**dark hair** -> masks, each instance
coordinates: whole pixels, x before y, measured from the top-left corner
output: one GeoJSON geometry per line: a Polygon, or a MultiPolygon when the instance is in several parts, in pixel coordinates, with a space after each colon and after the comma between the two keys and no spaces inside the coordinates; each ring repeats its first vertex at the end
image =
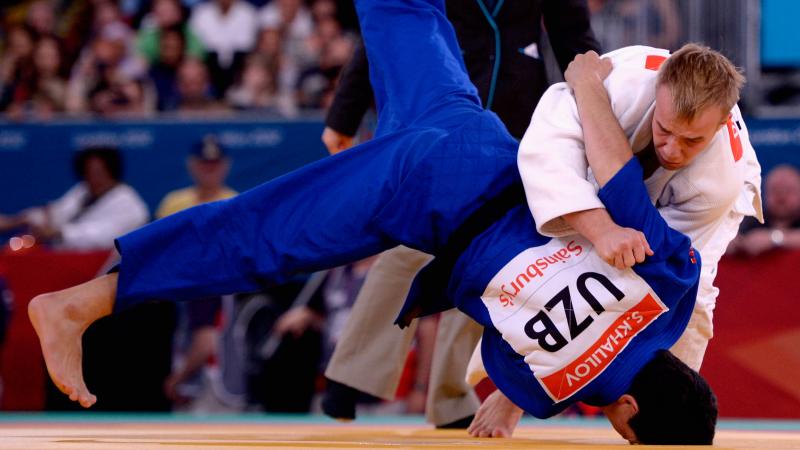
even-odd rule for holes
{"type": "Polygon", "coordinates": [[[82,180],[85,178],[85,169],[86,163],[90,158],[95,157],[101,160],[111,176],[114,180],[121,181],[122,177],[122,158],[120,152],[116,147],[106,146],[96,146],[86,148],[76,153],[73,160],[73,166],[76,176],[82,180]]]}
{"type": "Polygon", "coordinates": [[[628,392],[636,400],[639,409],[637,414],[630,419],[629,424],[641,444],[669,444],[709,445],[713,443],[717,418],[717,400],[710,387],[703,377],[666,350],[662,350],[636,375],[628,392]]]}

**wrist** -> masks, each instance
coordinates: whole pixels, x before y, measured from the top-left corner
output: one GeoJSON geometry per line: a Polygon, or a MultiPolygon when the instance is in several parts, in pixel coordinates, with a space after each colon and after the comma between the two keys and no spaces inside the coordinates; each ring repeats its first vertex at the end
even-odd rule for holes
{"type": "Polygon", "coordinates": [[[599,95],[607,99],[607,92],[602,80],[598,78],[585,78],[570,85],[573,91],[576,96],[599,95]]]}
{"type": "Polygon", "coordinates": [[[606,210],[602,208],[596,208],[563,215],[563,218],[575,231],[594,243],[596,239],[610,232],[613,228],[617,226],[610,217],[606,210]]]}

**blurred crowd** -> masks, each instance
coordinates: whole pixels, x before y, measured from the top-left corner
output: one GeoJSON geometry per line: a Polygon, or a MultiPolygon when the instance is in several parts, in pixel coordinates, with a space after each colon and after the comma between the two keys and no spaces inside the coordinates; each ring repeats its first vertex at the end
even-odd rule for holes
{"type": "Polygon", "coordinates": [[[4,2],[2,49],[0,53],[0,109],[9,119],[45,119],[55,114],[140,117],[160,112],[178,112],[184,114],[225,114],[233,111],[254,110],[292,117],[300,110],[325,108],[330,101],[340,68],[349,59],[356,37],[342,24],[349,21],[335,0],[274,0],[270,1],[224,0],[37,0],[33,1],[4,2]]]}

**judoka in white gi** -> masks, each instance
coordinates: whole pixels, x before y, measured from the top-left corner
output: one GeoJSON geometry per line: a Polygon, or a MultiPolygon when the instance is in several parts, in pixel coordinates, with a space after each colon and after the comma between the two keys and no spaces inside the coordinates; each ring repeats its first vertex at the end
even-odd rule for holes
{"type": "MultiPolygon", "coordinates": [[[[529,205],[540,232],[549,236],[566,236],[577,231],[585,236],[602,236],[608,233],[610,221],[596,195],[597,187],[585,160],[584,147],[593,139],[600,139],[601,145],[629,145],[646,166],[646,184],[651,201],[657,205],[672,205],[662,213],[670,226],[688,235],[704,257],[697,303],[688,327],[671,351],[695,370],[699,370],[706,347],[713,334],[712,321],[718,290],[713,285],[719,259],[736,233],[743,216],[752,215],[763,221],[760,196],[760,169],[738,106],[738,88],[728,93],[720,89],[720,81],[739,77],[726,59],[701,47],[690,45],[680,50],[678,59],[671,58],[668,51],[642,46],[628,47],[609,53],[602,62],[614,67],[609,76],[591,92],[598,100],[590,112],[579,114],[581,101],[566,82],[554,85],[543,96],[520,146],[519,165],[529,205]],[[702,124],[702,112],[709,105],[731,105],[730,112],[719,115],[706,111],[708,124],[702,124]]],[[[470,429],[473,435],[509,436],[522,412],[498,393],[482,404],[470,429]]],[[[575,58],[582,64],[602,64],[596,54],[575,58]]],[[[480,364],[474,364],[469,375],[474,383],[481,379],[480,364]]],[[[630,259],[617,262],[625,265],[634,264],[630,259]]]]}

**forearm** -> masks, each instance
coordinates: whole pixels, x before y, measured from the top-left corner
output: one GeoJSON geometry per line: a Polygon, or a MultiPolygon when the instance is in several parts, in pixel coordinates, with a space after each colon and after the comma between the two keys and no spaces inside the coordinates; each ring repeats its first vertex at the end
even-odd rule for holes
{"type": "Polygon", "coordinates": [[[27,223],[26,218],[22,215],[16,215],[10,216],[0,215],[0,232],[4,232],[23,225],[27,223]]]}
{"type": "Polygon", "coordinates": [[[364,45],[360,43],[355,50],[351,59],[343,69],[335,95],[325,121],[326,126],[344,135],[351,137],[355,135],[364,115],[373,101],[373,93],[369,78],[368,62],[364,45]]]}
{"type": "Polygon", "coordinates": [[[188,350],[182,367],[176,372],[179,380],[184,381],[194,374],[207,363],[209,359],[216,353],[216,349],[218,334],[217,330],[212,326],[197,329],[193,334],[192,341],[188,350]]]}
{"type": "Polygon", "coordinates": [[[430,376],[437,325],[435,318],[426,317],[419,319],[419,325],[417,329],[417,364],[414,382],[415,389],[427,389],[428,383],[430,376]]]}
{"type": "Polygon", "coordinates": [[[563,236],[575,232],[563,221],[562,216],[573,212],[604,207],[596,195],[596,187],[587,178],[588,167],[585,155],[582,130],[574,97],[565,82],[552,86],[542,97],[533,115],[531,123],[520,144],[518,156],[518,165],[530,208],[539,232],[547,236],[563,236]]]}
{"type": "Polygon", "coordinates": [[[578,233],[592,242],[596,242],[603,235],[616,226],[606,209],[596,208],[563,215],[563,217],[566,223],[574,229],[578,233]]]}
{"type": "Polygon", "coordinates": [[[587,160],[599,185],[603,187],[632,156],[632,150],[625,134],[612,110],[608,94],[600,79],[586,81],[577,85],[573,89],[583,130],[587,160]]]}
{"type": "Polygon", "coordinates": [[[800,249],[800,229],[796,229],[792,230],[788,230],[784,232],[784,240],[782,246],[788,249],[797,250],[795,249],[800,249]]]}

